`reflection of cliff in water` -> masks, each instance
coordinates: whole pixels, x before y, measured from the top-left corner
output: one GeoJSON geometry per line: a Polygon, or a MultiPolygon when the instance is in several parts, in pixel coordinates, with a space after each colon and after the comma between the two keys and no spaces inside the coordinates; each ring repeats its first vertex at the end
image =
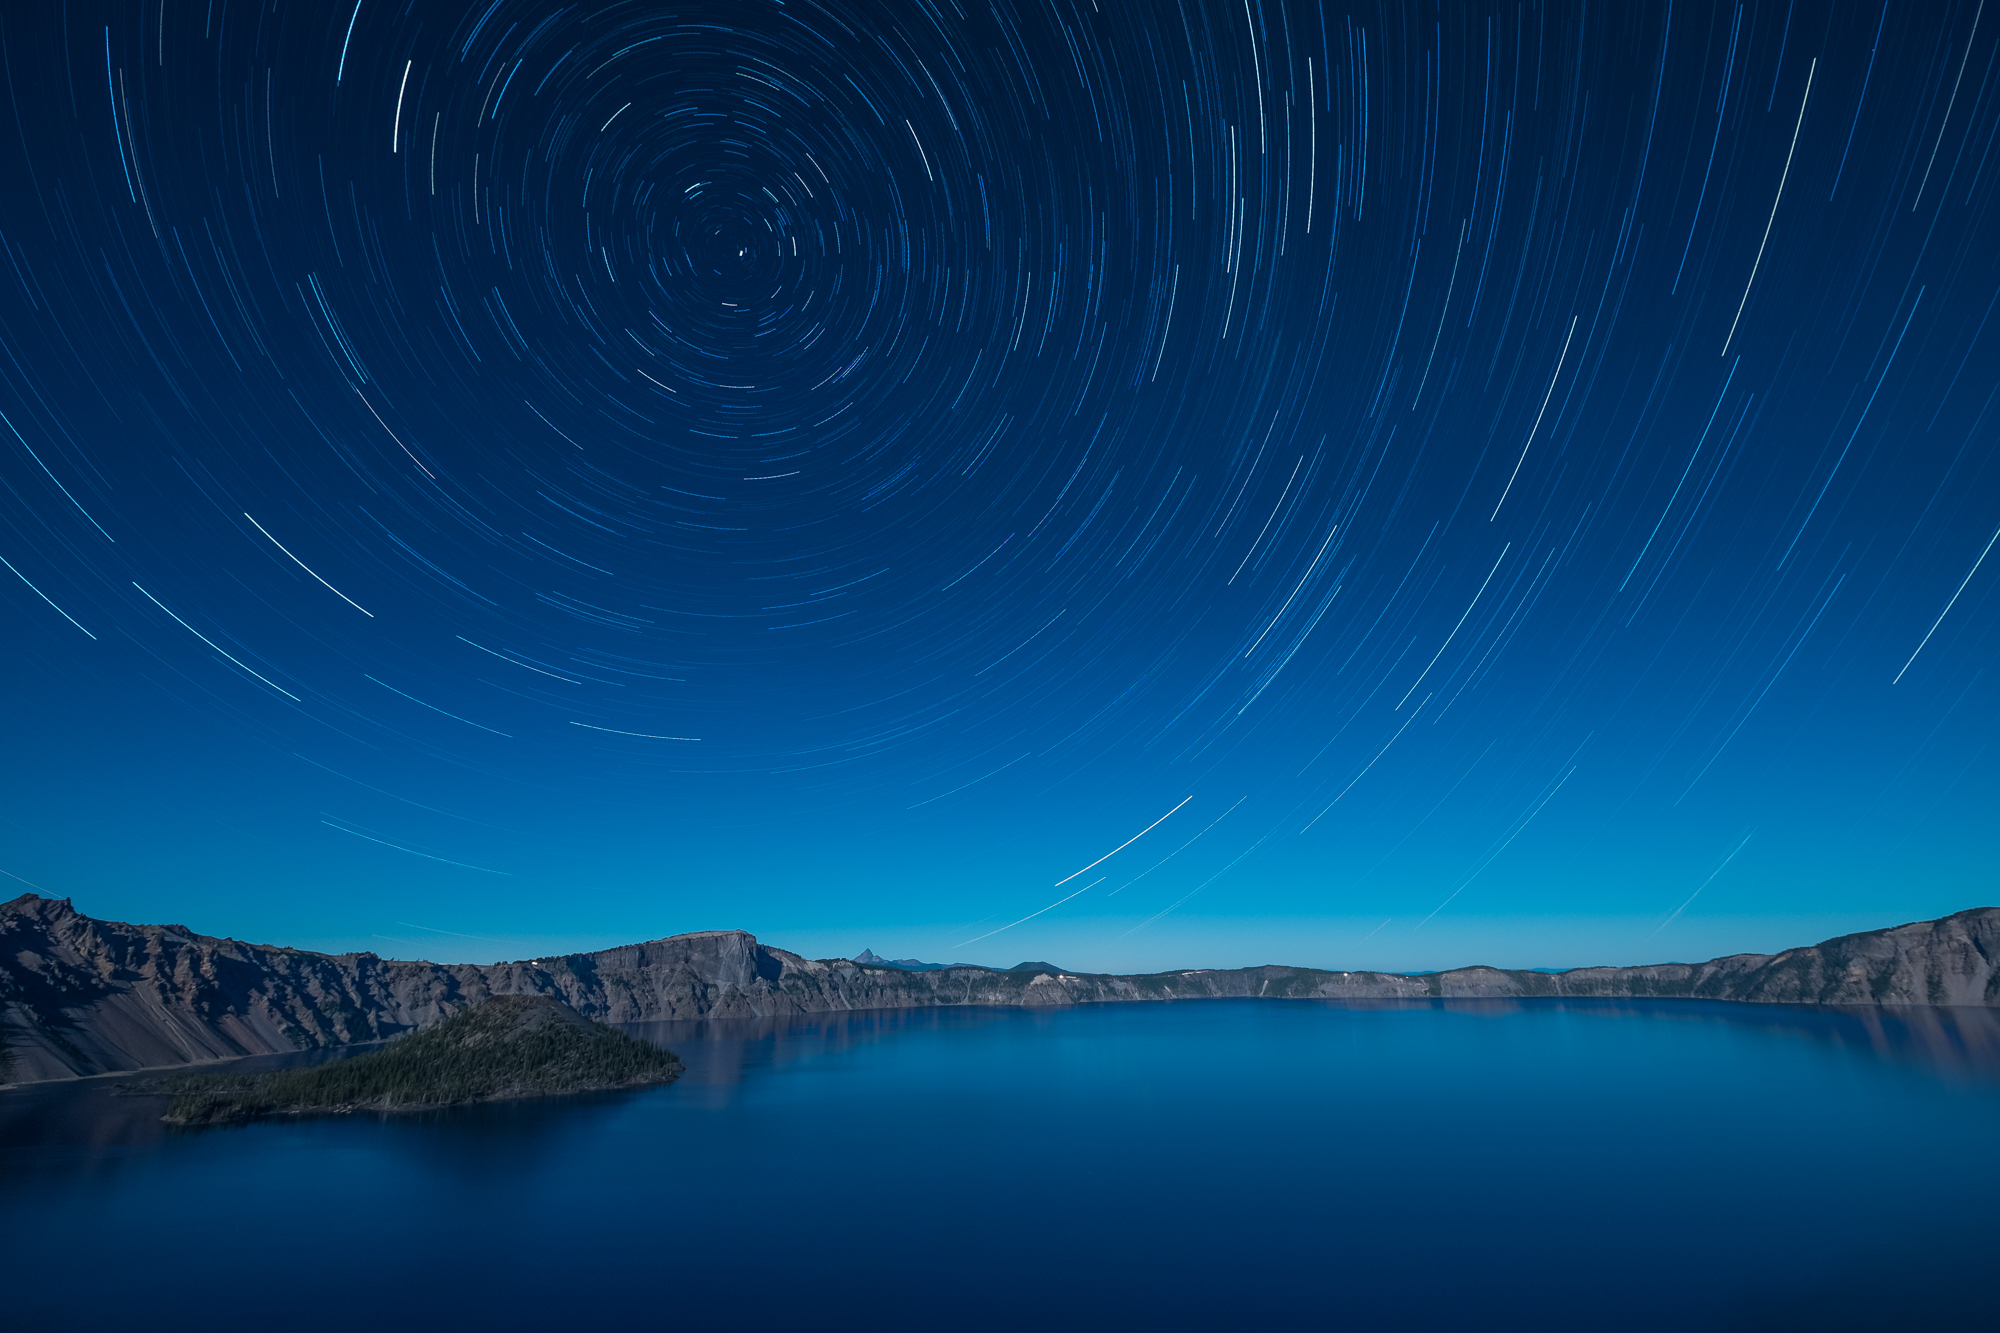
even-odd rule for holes
{"type": "MultiPolygon", "coordinates": [[[[1521,1000],[1293,1001],[1332,1009],[1383,1012],[1439,1009],[1473,1021],[1532,1018],[1535,1014],[1733,1025],[1931,1071],[1953,1079],[2000,1083],[2000,1010],[1982,1007],[1752,1005],[1692,1000],[1521,1000]]],[[[874,1010],[738,1019],[623,1024],[626,1031],[676,1050],[689,1070],[666,1095],[726,1106],[737,1087],[766,1072],[807,1067],[904,1034],[969,1030],[1006,1022],[1026,1036],[1092,1016],[1115,1023],[1126,1005],[1048,1010],[993,1008],[874,1010]]],[[[0,1150],[37,1146],[83,1149],[86,1156],[156,1144],[176,1133],[160,1122],[168,1097],[120,1095],[119,1087],[145,1076],[122,1074],[27,1085],[0,1091],[0,1150]]],[[[442,1113],[438,1117],[535,1134],[564,1122],[580,1107],[528,1102],[442,1113]]],[[[212,1063],[205,1070],[246,1070],[304,1066],[368,1049],[347,1047],[212,1063]]],[[[1178,1002],[1205,1006],[1262,1005],[1258,1000],[1201,1000],[1178,1002]]]]}
{"type": "Polygon", "coordinates": [[[1907,1059],[1959,1073],[2000,1079],[2000,1013],[1991,1008],[1957,1007],[1905,1007],[1893,1009],[1843,1006],[1830,1011],[1837,1021],[1834,1038],[1846,1042],[1857,1032],[1873,1052],[1886,1057],[1907,1059]]]}
{"type": "MultiPolygon", "coordinates": [[[[1847,1049],[1959,1076],[2000,1081],[2000,1010],[1985,1007],[1749,1005],[1724,1001],[1585,999],[1306,1001],[1333,1009],[1375,1011],[1437,1009],[1475,1018],[1498,1018],[1543,1012],[1737,1025],[1847,1049]]],[[[763,1071],[822,1060],[908,1032],[966,1028],[1002,1022],[1045,1027],[1087,1009],[1044,1011],[975,1007],[951,1009],[874,1010],[736,1019],[621,1024],[625,1030],[675,1050],[689,1066],[681,1087],[727,1088],[763,1071]]],[[[1205,1005],[1260,1004],[1255,1000],[1197,1000],[1180,1002],[1205,1005]]]]}
{"type": "Polygon", "coordinates": [[[763,1071],[827,1059],[908,1032],[966,1029],[1006,1021],[1047,1021],[1054,1015],[998,1008],[870,1010],[734,1019],[617,1023],[623,1030],[674,1050],[688,1067],[677,1086],[723,1088],[738,1084],[763,1071]]]}
{"type": "MultiPolygon", "coordinates": [[[[1747,1005],[1730,1002],[1684,1001],[1651,1002],[1568,1000],[1543,1003],[1572,1012],[1619,1014],[1643,1013],[1657,1019],[1684,1022],[1721,1022],[1855,1051],[1902,1064],[1918,1066],[1953,1076],[2000,1082],[2000,1009],[1973,1006],[1747,1005]]],[[[1537,1007],[1538,1002],[1528,1001],[1522,1007],[1537,1007]]]]}

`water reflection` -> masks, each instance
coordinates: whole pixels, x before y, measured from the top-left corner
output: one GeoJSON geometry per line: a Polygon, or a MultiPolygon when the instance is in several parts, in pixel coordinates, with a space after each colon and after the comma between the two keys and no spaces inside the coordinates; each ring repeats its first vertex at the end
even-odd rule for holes
{"type": "MultiPolygon", "coordinates": [[[[1470,1020],[1500,1020],[1559,1014],[1683,1023],[1717,1023],[1911,1066],[1957,1081],[2000,1083],[2000,1008],[1754,1005],[1721,1001],[1529,1000],[1290,1001],[1285,1004],[1354,1011],[1440,1011],[1470,1020]]],[[[627,1031],[677,1051],[689,1068],[672,1095],[714,1106],[726,1105],[739,1085],[767,1072],[838,1060],[860,1049],[911,1034],[965,1031],[1006,1023],[1031,1032],[1061,1024],[1078,1010],[944,1009],[858,1011],[768,1018],[622,1024],[627,1031]]],[[[134,1092],[131,1086],[155,1075],[121,1074],[0,1089],[0,1153],[26,1148],[73,1150],[75,1160],[147,1148],[188,1132],[161,1123],[168,1096],[134,1092]]],[[[424,1118],[483,1123],[502,1121],[517,1128],[555,1122],[568,1099],[440,1113],[424,1118]]],[[[241,1071],[308,1066],[359,1052],[347,1048],[245,1059],[203,1066],[204,1071],[241,1071]]],[[[1206,1000],[1180,1002],[1203,1006],[1270,1004],[1259,1000],[1206,1000]]]]}
{"type": "Polygon", "coordinates": [[[1099,1326],[1606,1323],[1637,1329],[1982,1327],[1979,1282],[2000,1242],[2000,1160],[1987,1148],[2000,1108],[2000,1016],[1988,1011],[1786,1009],[1693,1002],[1574,1001],[1330,1004],[1246,1000],[1025,1009],[882,1011],[640,1028],[683,1053],[691,1072],[668,1089],[503,1103],[401,1119],[352,1115],[175,1134],[158,1125],[159,1100],[110,1097],[112,1079],[0,1094],[0,1234],[23,1281],[9,1288],[10,1327],[107,1327],[213,1268],[225,1239],[232,1309],[281,1309],[302,1333],[351,1327],[355,1310],[394,1310],[397,1323],[720,1325],[760,1310],[814,1309],[840,1327],[878,1315],[882,1291],[909,1309],[959,1311],[976,1327],[1048,1308],[1099,1326]],[[334,1256],[340,1300],[298,1301],[300,1256],[334,1256]]]}
{"type": "MultiPolygon", "coordinates": [[[[1642,1014],[1661,1021],[1712,1022],[1833,1046],[1957,1078],[2000,1083],[2000,1009],[1987,1007],[1767,1005],[1720,1001],[1683,1001],[1562,1000],[1517,1002],[1526,1007],[1546,1006],[1576,1013],[1642,1014]]],[[[1453,1007],[1484,1002],[1452,1001],[1453,1007]]]]}
{"type": "MultiPolygon", "coordinates": [[[[184,1132],[161,1121],[172,1096],[142,1090],[147,1082],[179,1070],[153,1070],[47,1082],[0,1089],[0,1149],[24,1146],[107,1149],[152,1145],[184,1132]]],[[[246,1072],[309,1067],[372,1049],[380,1043],[366,1043],[347,1047],[252,1057],[200,1065],[200,1072],[246,1072]]]]}
{"type": "Polygon", "coordinates": [[[735,1085],[762,1071],[831,1058],[908,1033],[959,1030],[1021,1020],[1026,1011],[1004,1008],[964,1008],[854,1011],[751,1019],[662,1021],[620,1024],[625,1031],[674,1050],[688,1067],[679,1087],[721,1089],[735,1085]]]}
{"type": "MultiPolygon", "coordinates": [[[[1351,1011],[1442,1011],[1470,1018],[1496,1019],[1554,1013],[1695,1023],[1718,1023],[1850,1050],[1960,1078],[2000,1082],[2000,1009],[1979,1007],[1766,1005],[1724,1001],[1580,999],[1495,999],[1288,1001],[1282,1003],[1351,1011]]],[[[968,1008],[857,1011],[750,1019],[706,1020],[623,1024],[624,1030],[675,1050],[689,1066],[681,1085],[726,1089],[760,1071],[829,1058],[906,1033],[962,1029],[1009,1021],[1045,1025],[1075,1011],[968,1008]]],[[[1177,1003],[1200,1005],[1259,1005],[1273,1002],[1257,1000],[1194,1000],[1177,1003]]]]}

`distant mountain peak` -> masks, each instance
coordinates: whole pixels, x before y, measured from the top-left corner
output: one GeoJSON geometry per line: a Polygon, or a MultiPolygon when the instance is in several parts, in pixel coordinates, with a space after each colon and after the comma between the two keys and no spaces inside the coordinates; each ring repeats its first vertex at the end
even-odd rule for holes
{"type": "Polygon", "coordinates": [[[933,971],[944,970],[956,966],[968,966],[963,964],[944,964],[927,962],[914,958],[890,959],[877,954],[871,949],[865,949],[860,953],[855,955],[851,961],[863,965],[890,967],[906,971],[933,971]]]}

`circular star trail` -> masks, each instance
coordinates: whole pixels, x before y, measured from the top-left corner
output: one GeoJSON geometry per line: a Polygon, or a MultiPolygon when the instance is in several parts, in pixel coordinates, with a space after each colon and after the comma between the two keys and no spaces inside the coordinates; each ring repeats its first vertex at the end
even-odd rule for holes
{"type": "Polygon", "coordinates": [[[613,934],[755,920],[807,932],[878,922],[920,950],[1047,948],[1135,961],[1288,921],[1303,951],[1477,952],[1494,917],[1595,919],[1589,949],[1690,948],[1708,911],[1829,921],[1967,906],[1993,836],[1994,391],[2000,28],[1974,6],[1540,7],[844,3],[171,5],[148,0],[0,18],[12,118],[0,229],[0,591],[16,743],[13,873],[136,904],[162,900],[402,952],[546,931],[557,914],[613,934]]]}

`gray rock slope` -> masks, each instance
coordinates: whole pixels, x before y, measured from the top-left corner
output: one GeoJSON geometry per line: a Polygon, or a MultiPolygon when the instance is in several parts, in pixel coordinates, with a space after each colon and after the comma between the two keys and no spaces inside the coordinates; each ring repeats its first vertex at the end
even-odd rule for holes
{"type": "Polygon", "coordinates": [[[136,925],[91,919],[63,900],[28,894],[0,907],[0,1081],[30,1082],[384,1039],[455,1013],[494,994],[554,995],[585,1016],[613,1022],[744,1017],[950,1005],[1055,1006],[1098,1002],[1240,997],[1343,999],[1576,997],[1695,998],[1759,1002],[1885,1005],[2000,1005],[2000,908],[1977,908],[1940,919],[1847,936],[1773,955],[1742,954],[1693,964],[1582,968],[1554,974],[1473,966],[1417,976],[1273,966],[1121,976],[960,966],[919,973],[840,960],[812,960],[761,944],[745,931],[703,931],[592,953],[483,966],[391,960],[368,953],[330,955],[200,935],[182,926],[136,925]]]}

